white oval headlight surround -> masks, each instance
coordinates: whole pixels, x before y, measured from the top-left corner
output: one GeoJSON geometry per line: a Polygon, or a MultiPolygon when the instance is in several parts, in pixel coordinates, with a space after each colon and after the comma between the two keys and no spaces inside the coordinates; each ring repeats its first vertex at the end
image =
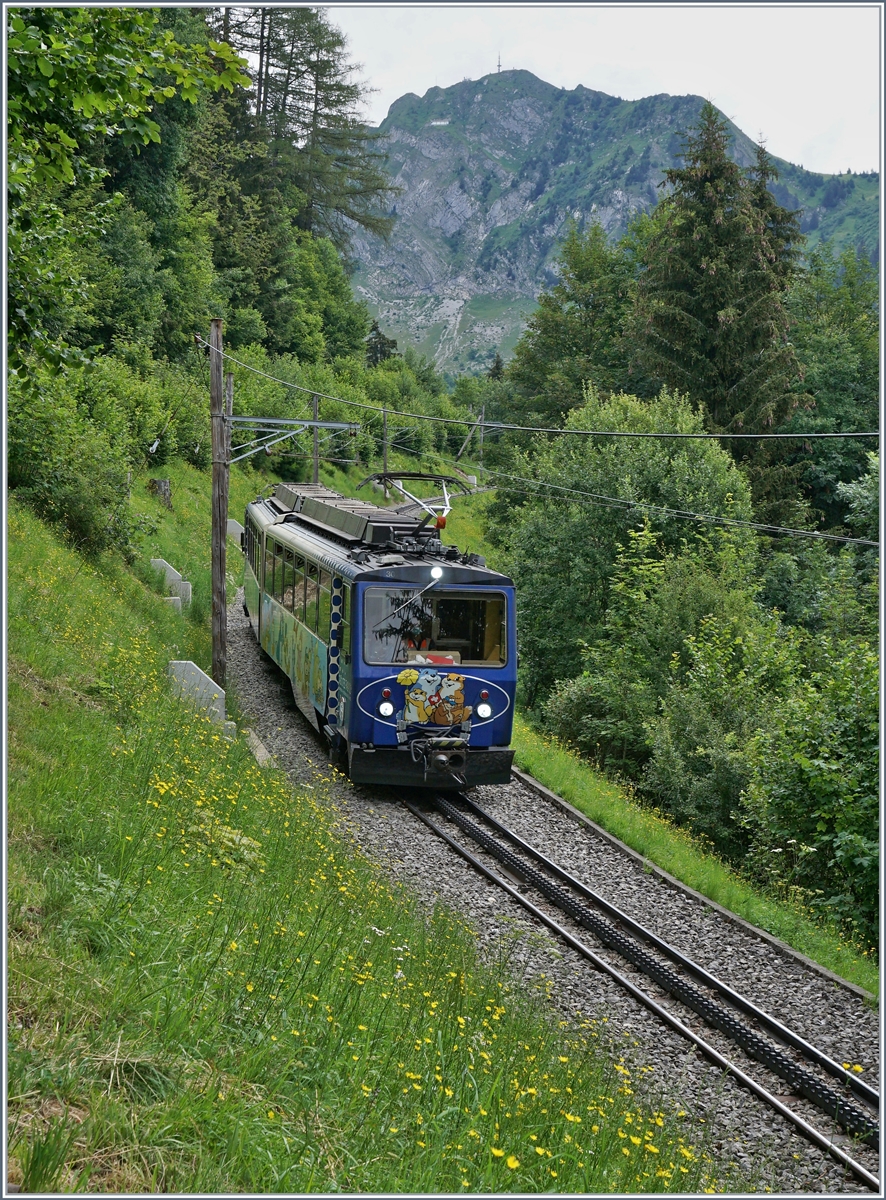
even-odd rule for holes
{"type": "Polygon", "coordinates": [[[384,700],[378,706],[378,713],[383,717],[389,717],[393,715],[394,711],[394,705],[390,701],[384,700]]]}
{"type": "Polygon", "coordinates": [[[489,703],[483,702],[477,705],[476,712],[478,717],[485,720],[491,717],[493,712],[492,707],[489,703]]]}

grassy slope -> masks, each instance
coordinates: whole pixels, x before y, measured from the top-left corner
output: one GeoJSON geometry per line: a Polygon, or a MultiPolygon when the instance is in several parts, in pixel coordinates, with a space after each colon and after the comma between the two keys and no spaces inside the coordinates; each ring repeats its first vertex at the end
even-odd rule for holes
{"type": "MultiPolygon", "coordinates": [[[[822,927],[802,908],[777,901],[752,888],[717,858],[705,852],[687,833],[631,801],[624,791],[606,779],[573,752],[534,730],[525,720],[517,718],[513,738],[518,764],[622,841],[683,882],[762,929],[773,934],[813,960],[878,996],[880,979],[877,964],[847,945],[836,932],[822,927]]],[[[490,565],[496,567],[496,554],[484,546],[483,515],[487,497],[481,495],[457,501],[447,524],[447,540],[475,552],[488,554],[490,565]]]]}
{"type": "MultiPolygon", "coordinates": [[[[150,586],[119,566],[85,564],[14,502],[9,511],[9,994],[10,1177],[31,1191],[362,1192],[714,1190],[728,1179],[682,1132],[677,1114],[643,1111],[624,1067],[595,1050],[598,1027],[565,1028],[507,988],[505,972],[480,967],[467,928],[442,911],[427,922],[403,889],[395,889],[339,835],[327,796],[328,768],[318,766],[313,786],[296,795],[282,772],[258,770],[242,738],[232,742],[167,694],[165,667],[169,657],[208,658],[206,624],[176,615],[150,586]]],[[[205,476],[171,466],[174,512],[162,512],[148,552],[160,552],[200,588],[209,512],[205,476]]]]}

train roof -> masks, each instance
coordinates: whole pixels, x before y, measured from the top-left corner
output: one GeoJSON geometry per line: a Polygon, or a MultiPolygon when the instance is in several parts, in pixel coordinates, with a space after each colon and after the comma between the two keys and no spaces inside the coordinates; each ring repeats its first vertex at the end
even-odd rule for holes
{"type": "Polygon", "coordinates": [[[322,485],[302,483],[280,483],[271,497],[259,498],[248,507],[263,525],[273,527],[281,540],[311,551],[325,567],[350,579],[388,581],[414,579],[416,566],[446,564],[446,582],[457,585],[482,584],[512,585],[509,578],[486,567],[483,556],[463,553],[456,547],[442,544],[438,530],[427,513],[416,514],[414,503],[383,508],[364,501],[346,498],[322,485]]]}

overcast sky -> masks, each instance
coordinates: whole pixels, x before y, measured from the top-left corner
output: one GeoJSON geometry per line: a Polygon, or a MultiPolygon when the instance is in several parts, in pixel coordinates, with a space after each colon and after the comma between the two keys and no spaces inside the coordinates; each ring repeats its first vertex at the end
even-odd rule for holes
{"type": "Polygon", "coordinates": [[[827,173],[880,169],[881,4],[709,4],[538,5],[381,4],[325,5],[331,20],[348,35],[352,60],[363,64],[363,78],[378,90],[365,110],[370,124],[380,123],[392,102],[409,91],[422,95],[434,85],[444,87],[496,71],[500,54],[502,69],[523,68],[554,85],[571,89],[580,84],[630,101],[659,93],[707,97],[749,136],[764,139],[771,153],[812,170],[827,173]]]}

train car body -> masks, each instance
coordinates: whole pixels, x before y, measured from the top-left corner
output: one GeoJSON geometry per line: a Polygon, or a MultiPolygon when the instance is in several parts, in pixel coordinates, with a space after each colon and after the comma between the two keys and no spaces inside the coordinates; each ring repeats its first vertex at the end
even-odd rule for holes
{"type": "Polygon", "coordinates": [[[345,767],[353,781],[451,789],[508,781],[513,757],[510,748],[517,664],[513,582],[486,567],[482,559],[443,545],[427,518],[410,513],[410,505],[386,509],[345,498],[316,484],[279,484],[272,496],[249,504],[245,516],[245,607],[260,646],[289,677],[297,706],[313,726],[327,736],[332,759],[345,767]]]}

